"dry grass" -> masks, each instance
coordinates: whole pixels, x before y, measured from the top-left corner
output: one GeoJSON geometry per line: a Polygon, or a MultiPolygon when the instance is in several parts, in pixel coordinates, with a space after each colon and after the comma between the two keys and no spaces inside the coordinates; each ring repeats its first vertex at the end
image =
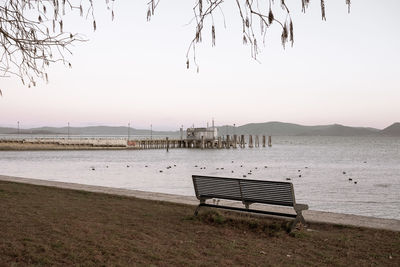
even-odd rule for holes
{"type": "Polygon", "coordinates": [[[6,182],[0,182],[0,265],[135,265],[249,265],[361,265],[400,266],[400,233],[388,231],[319,224],[312,224],[307,228],[287,234],[287,221],[204,209],[198,218],[193,216],[194,207],[190,206],[109,195],[6,182]]]}

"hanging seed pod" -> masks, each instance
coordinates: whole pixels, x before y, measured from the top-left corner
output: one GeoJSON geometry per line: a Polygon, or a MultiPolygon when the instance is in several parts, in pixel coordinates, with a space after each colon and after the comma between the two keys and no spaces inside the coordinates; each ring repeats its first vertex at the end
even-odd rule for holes
{"type": "Polygon", "coordinates": [[[147,21],[150,21],[151,17],[151,12],[150,7],[147,11],[147,21]]]}
{"type": "Polygon", "coordinates": [[[199,0],[199,12],[201,16],[202,14],[202,9],[203,7],[202,0],[199,0]]]}
{"type": "Polygon", "coordinates": [[[294,42],[293,26],[292,20],[290,20],[289,28],[289,32],[290,38],[289,36],[291,43],[292,47],[294,42]]]}
{"type": "Polygon", "coordinates": [[[96,30],[96,22],[97,21],[93,20],[93,28],[95,32],[96,30]]]}
{"type": "Polygon", "coordinates": [[[111,13],[112,17],[112,22],[114,19],[114,13],[113,9],[111,13]]]}
{"type": "Polygon", "coordinates": [[[271,9],[269,10],[268,19],[268,23],[271,24],[272,24],[272,23],[274,20],[274,16],[271,9]]]}
{"type": "Polygon", "coordinates": [[[346,3],[348,7],[348,13],[350,13],[351,1],[352,0],[346,0],[346,3]]]}
{"type": "Polygon", "coordinates": [[[288,31],[286,23],[283,28],[282,34],[281,35],[281,39],[283,47],[285,48],[285,45],[287,41],[288,35],[288,31]]]}
{"type": "Polygon", "coordinates": [[[60,27],[60,32],[63,33],[63,23],[62,19],[59,23],[60,27]]]}
{"type": "Polygon", "coordinates": [[[79,8],[80,12],[80,15],[82,18],[83,14],[83,8],[81,4],[79,8]]]}
{"type": "Polygon", "coordinates": [[[243,44],[247,45],[248,42],[247,39],[245,35],[243,35],[243,44]]]}
{"type": "Polygon", "coordinates": [[[186,62],[187,68],[188,70],[189,68],[189,62],[188,58],[186,62]]]}
{"type": "Polygon", "coordinates": [[[212,46],[215,46],[216,42],[215,27],[216,26],[212,25],[212,46]]]}
{"type": "Polygon", "coordinates": [[[245,25],[248,29],[250,26],[250,24],[249,19],[250,18],[246,17],[245,21],[245,25]]]}
{"type": "Polygon", "coordinates": [[[321,8],[322,20],[325,20],[326,21],[325,7],[325,3],[324,0],[321,0],[321,8]]]}

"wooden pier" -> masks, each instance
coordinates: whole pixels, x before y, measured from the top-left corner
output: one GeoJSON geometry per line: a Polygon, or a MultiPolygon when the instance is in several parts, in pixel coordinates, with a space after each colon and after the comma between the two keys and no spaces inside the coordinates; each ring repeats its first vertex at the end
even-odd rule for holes
{"type": "MultiPolygon", "coordinates": [[[[224,137],[225,138],[219,137],[215,140],[205,140],[203,137],[201,140],[175,139],[171,139],[167,138],[165,139],[147,140],[131,140],[127,141],[127,147],[130,149],[164,149],[183,148],[206,149],[228,149],[245,148],[247,144],[247,148],[260,147],[259,136],[255,134],[255,142],[253,146],[253,136],[251,135],[248,136],[247,143],[244,135],[238,136],[234,134],[232,138],[229,134],[224,137]]],[[[266,137],[264,134],[262,137],[262,147],[266,147],[266,137]]],[[[268,136],[268,146],[271,147],[272,145],[272,140],[271,136],[268,136]]]]}

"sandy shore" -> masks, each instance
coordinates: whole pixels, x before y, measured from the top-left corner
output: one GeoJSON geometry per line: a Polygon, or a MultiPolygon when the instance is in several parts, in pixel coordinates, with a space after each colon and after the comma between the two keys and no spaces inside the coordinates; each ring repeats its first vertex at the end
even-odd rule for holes
{"type": "MultiPolygon", "coordinates": [[[[0,180],[22,183],[55,187],[68,189],[79,190],[125,196],[130,196],[143,199],[151,200],[164,201],[192,205],[197,205],[198,201],[195,197],[151,192],[147,192],[135,190],[88,185],[52,181],[15,177],[0,175],[0,180]]],[[[309,210],[303,213],[306,221],[323,223],[327,223],[347,225],[359,227],[363,227],[396,231],[400,231],[400,220],[376,218],[372,217],[317,211],[309,210]]],[[[293,210],[288,208],[272,207],[268,206],[268,210],[280,212],[287,212],[293,210]]],[[[265,205],[258,205],[254,204],[252,207],[256,209],[266,209],[265,205]]],[[[240,203],[229,203],[229,205],[236,205],[240,206],[240,203]]],[[[225,203],[225,202],[220,201],[221,206],[225,203]]]]}

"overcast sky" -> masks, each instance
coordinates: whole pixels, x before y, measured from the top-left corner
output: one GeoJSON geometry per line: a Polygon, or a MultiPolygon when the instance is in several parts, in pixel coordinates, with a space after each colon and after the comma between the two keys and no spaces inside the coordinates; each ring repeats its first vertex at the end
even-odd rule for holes
{"type": "Polygon", "coordinates": [[[162,0],[151,23],[146,21],[146,1],[125,1],[117,0],[115,4],[115,19],[112,23],[103,3],[96,3],[95,13],[98,29],[93,33],[90,22],[76,15],[67,20],[66,26],[70,31],[84,33],[91,41],[78,44],[73,48],[74,54],[71,59],[73,66],[71,70],[60,65],[52,67],[49,72],[50,80],[48,84],[41,82],[34,88],[24,87],[17,78],[0,79],[0,88],[3,92],[0,102],[0,126],[15,126],[18,120],[23,128],[35,126],[65,126],[69,121],[72,126],[101,125],[126,125],[129,121],[134,128],[148,128],[151,123],[154,130],[168,130],[191,125],[203,126],[214,117],[217,125],[228,124],[240,125],[250,122],[282,121],[309,125],[338,123],[346,125],[383,128],[400,119],[400,0],[352,0],[352,9],[349,15],[344,1],[331,0],[326,2],[327,22],[321,20],[319,1],[314,0],[306,13],[300,13],[301,1],[292,1],[290,6],[294,23],[295,45],[283,49],[280,43],[280,30],[277,24],[268,29],[267,39],[257,62],[250,57],[250,48],[242,44],[241,22],[234,4],[227,0],[223,7],[227,28],[223,27],[220,13],[216,14],[216,47],[211,48],[209,23],[204,33],[204,43],[197,48],[197,57],[201,72],[197,73],[194,68],[187,70],[185,56],[187,48],[194,33],[194,25],[186,25],[191,19],[193,1],[162,0]]]}

